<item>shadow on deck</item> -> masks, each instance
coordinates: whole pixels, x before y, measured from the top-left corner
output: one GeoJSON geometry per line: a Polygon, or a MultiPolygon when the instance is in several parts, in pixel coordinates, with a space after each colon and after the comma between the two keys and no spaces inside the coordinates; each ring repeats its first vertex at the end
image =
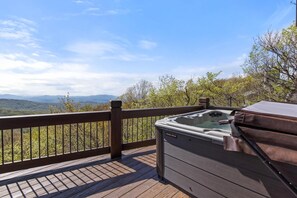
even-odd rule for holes
{"type": "Polygon", "coordinates": [[[55,164],[37,168],[29,169],[0,175],[0,197],[85,197],[89,196],[100,197],[189,197],[170,185],[159,182],[155,168],[155,146],[151,146],[123,152],[122,159],[111,161],[108,155],[93,157],[67,162],[55,164]]]}

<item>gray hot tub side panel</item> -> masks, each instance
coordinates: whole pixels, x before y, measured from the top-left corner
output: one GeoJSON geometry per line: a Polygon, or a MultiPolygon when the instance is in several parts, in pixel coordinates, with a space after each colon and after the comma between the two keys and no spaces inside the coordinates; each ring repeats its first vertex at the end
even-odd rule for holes
{"type": "Polygon", "coordinates": [[[287,190],[283,184],[265,167],[259,159],[253,156],[235,152],[229,152],[224,150],[222,144],[217,142],[222,142],[222,138],[215,138],[201,134],[181,129],[172,128],[160,123],[156,123],[157,133],[157,169],[159,176],[178,186],[189,193],[199,197],[293,197],[287,190]]]}

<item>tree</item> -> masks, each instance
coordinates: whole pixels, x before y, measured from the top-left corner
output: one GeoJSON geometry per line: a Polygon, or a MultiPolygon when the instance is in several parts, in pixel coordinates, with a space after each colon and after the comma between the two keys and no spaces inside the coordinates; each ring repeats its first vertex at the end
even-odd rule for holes
{"type": "Polygon", "coordinates": [[[252,103],[258,99],[253,93],[253,89],[254,79],[249,76],[234,76],[230,78],[218,78],[220,72],[216,73],[208,72],[205,76],[194,79],[194,77],[186,81],[178,79],[170,75],[160,76],[158,85],[154,86],[151,84],[141,82],[127,89],[126,93],[121,96],[125,108],[139,108],[148,107],[152,108],[157,107],[165,107],[182,106],[197,105],[199,97],[210,97],[212,105],[221,106],[229,106],[231,101],[232,105],[240,107],[252,103]],[[144,94],[138,94],[140,93],[146,93],[144,94]]]}
{"type": "Polygon", "coordinates": [[[240,107],[253,102],[253,98],[252,98],[250,93],[253,82],[252,78],[248,76],[233,76],[229,78],[218,78],[221,72],[216,73],[208,72],[207,74],[199,79],[198,82],[200,89],[202,95],[211,99],[211,104],[217,106],[227,106],[231,105],[240,107]]]}
{"type": "Polygon", "coordinates": [[[149,107],[167,107],[178,106],[182,106],[184,105],[183,98],[183,91],[184,81],[176,79],[176,78],[170,75],[160,76],[158,86],[153,88],[150,93],[148,97],[148,103],[149,107]]]}
{"type": "Polygon", "coordinates": [[[138,108],[143,107],[143,106],[146,102],[147,97],[149,94],[149,93],[153,87],[152,83],[148,81],[144,80],[142,80],[133,86],[128,88],[127,90],[120,98],[123,102],[124,103],[123,106],[125,108],[138,108]]]}
{"type": "Polygon", "coordinates": [[[203,96],[204,91],[202,87],[199,85],[198,80],[195,81],[194,79],[190,79],[185,83],[184,88],[184,101],[185,101],[184,105],[188,106],[189,105],[196,105],[198,103],[198,99],[203,96]]]}
{"type": "Polygon", "coordinates": [[[260,98],[273,101],[280,101],[297,103],[297,28],[293,25],[279,32],[275,32],[269,31],[264,35],[255,40],[255,42],[247,60],[244,65],[244,70],[246,74],[251,75],[255,79],[255,83],[260,86],[254,91],[262,94],[260,98]]]}
{"type": "Polygon", "coordinates": [[[109,109],[109,104],[82,104],[78,102],[74,102],[73,98],[72,100],[71,98],[69,92],[67,95],[61,98],[59,98],[59,104],[51,106],[50,107],[49,109],[51,113],[56,113],[75,112],[79,112],[96,111],[105,110],[109,109]]]}

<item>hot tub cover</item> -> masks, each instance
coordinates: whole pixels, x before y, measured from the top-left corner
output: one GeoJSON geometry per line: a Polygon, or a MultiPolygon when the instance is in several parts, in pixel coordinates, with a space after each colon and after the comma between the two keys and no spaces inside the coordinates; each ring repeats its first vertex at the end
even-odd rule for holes
{"type": "Polygon", "coordinates": [[[243,125],[265,129],[275,131],[282,133],[286,133],[294,135],[297,135],[297,105],[293,104],[281,103],[263,101],[245,108],[237,112],[235,116],[235,123],[239,125],[243,125]]]}
{"type": "MultiPolygon", "coordinates": [[[[241,130],[247,137],[256,142],[261,149],[273,160],[291,164],[293,165],[297,165],[297,105],[293,104],[280,103],[272,102],[262,101],[236,112],[234,118],[234,124],[241,129],[241,130]]],[[[232,130],[232,136],[224,139],[225,150],[242,151],[251,154],[253,153],[246,144],[242,140],[238,139],[240,136],[236,130],[232,130]]]]}
{"type": "Polygon", "coordinates": [[[231,136],[224,137],[224,149],[231,151],[240,151],[249,154],[256,155],[255,150],[247,141],[254,143],[255,146],[274,164],[278,171],[281,171],[286,178],[295,186],[297,185],[297,110],[297,105],[292,104],[262,101],[238,111],[236,111],[232,125],[232,131],[231,136]]]}

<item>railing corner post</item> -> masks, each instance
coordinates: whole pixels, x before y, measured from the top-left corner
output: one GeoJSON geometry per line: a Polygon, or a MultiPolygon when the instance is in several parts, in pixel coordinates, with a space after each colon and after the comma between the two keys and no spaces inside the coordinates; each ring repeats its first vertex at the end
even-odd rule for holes
{"type": "Polygon", "coordinates": [[[202,97],[200,98],[199,99],[199,105],[203,106],[204,109],[207,109],[210,105],[210,99],[206,97],[202,97]]]}
{"type": "Polygon", "coordinates": [[[109,136],[110,138],[110,147],[111,157],[112,159],[121,157],[122,153],[122,114],[122,101],[120,100],[113,100],[110,102],[111,114],[111,128],[109,136]]]}

